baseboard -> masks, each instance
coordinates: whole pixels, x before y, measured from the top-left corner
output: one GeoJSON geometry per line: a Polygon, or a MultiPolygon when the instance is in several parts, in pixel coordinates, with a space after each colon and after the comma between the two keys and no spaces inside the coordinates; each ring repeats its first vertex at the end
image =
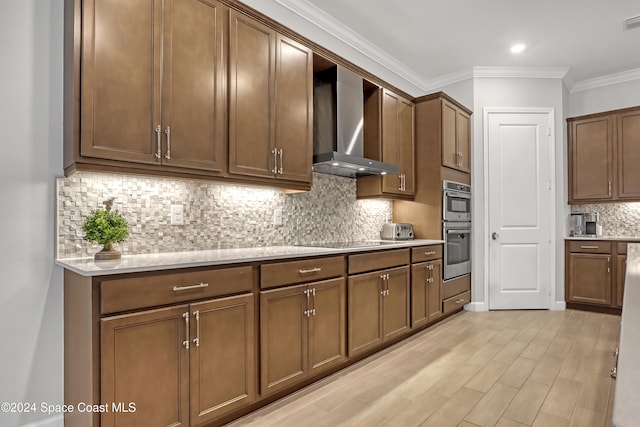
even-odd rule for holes
{"type": "Polygon", "coordinates": [[[64,414],[58,414],[58,415],[34,422],[27,424],[22,425],[21,427],[64,427],[64,414]]]}
{"type": "Polygon", "coordinates": [[[470,302],[464,306],[464,309],[468,311],[477,312],[488,311],[488,307],[486,303],[484,302],[470,302]]]}
{"type": "Polygon", "coordinates": [[[551,307],[551,310],[558,311],[566,310],[566,302],[564,301],[557,301],[554,303],[556,304],[551,307]]]}

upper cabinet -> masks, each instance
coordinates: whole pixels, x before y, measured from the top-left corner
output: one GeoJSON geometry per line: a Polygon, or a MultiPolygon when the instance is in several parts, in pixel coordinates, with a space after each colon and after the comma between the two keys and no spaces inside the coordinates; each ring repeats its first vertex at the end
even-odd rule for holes
{"type": "Polygon", "coordinates": [[[376,88],[368,91],[365,86],[364,107],[364,149],[365,157],[399,166],[399,174],[357,178],[357,194],[359,198],[381,197],[403,199],[412,199],[415,191],[414,103],[386,89],[376,88]]]}
{"type": "Polygon", "coordinates": [[[567,119],[568,127],[569,175],[569,203],[620,201],[640,200],[640,170],[636,167],[640,159],[640,108],[633,108],[580,117],[567,119]]]}
{"type": "Polygon", "coordinates": [[[443,98],[441,101],[441,118],[442,122],[441,127],[442,133],[441,137],[442,141],[442,165],[457,170],[468,173],[471,171],[470,160],[470,114],[467,110],[460,106],[443,98]]]}
{"type": "Polygon", "coordinates": [[[229,86],[229,172],[235,174],[310,183],[313,142],[312,106],[313,102],[313,60],[311,50],[277,33],[268,27],[234,10],[230,13],[229,86]]]}
{"type": "Polygon", "coordinates": [[[159,0],[132,2],[118,2],[103,0],[85,0],[82,4],[81,99],[79,154],[82,158],[124,161],[150,165],[163,165],[223,172],[226,166],[225,79],[226,50],[224,46],[227,8],[214,1],[189,0],[163,3],[159,0]]]}

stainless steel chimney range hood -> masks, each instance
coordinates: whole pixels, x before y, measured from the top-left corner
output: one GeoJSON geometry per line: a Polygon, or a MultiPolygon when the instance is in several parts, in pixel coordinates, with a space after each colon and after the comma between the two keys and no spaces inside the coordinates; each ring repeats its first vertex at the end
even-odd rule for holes
{"type": "Polygon", "coordinates": [[[313,170],[317,172],[349,177],[395,174],[399,173],[399,166],[370,159],[364,158],[364,148],[363,127],[364,123],[363,102],[363,80],[361,76],[341,66],[335,66],[314,75],[314,145],[313,170]]]}

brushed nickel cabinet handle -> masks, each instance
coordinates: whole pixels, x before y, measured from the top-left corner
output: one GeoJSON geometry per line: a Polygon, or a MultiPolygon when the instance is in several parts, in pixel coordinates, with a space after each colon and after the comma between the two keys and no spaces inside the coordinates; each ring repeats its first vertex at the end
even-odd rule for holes
{"type": "Polygon", "coordinates": [[[311,313],[314,317],[316,315],[315,302],[316,293],[316,289],[314,287],[311,292],[312,296],[313,296],[311,313]]]}
{"type": "Polygon", "coordinates": [[[611,258],[609,257],[607,257],[607,272],[609,273],[611,269],[611,258]]]}
{"type": "Polygon", "coordinates": [[[182,314],[184,315],[182,316],[185,320],[186,332],[185,339],[182,344],[187,349],[189,349],[189,313],[187,312],[182,314]]]}
{"type": "Polygon", "coordinates": [[[167,137],[167,151],[165,155],[165,157],[167,160],[171,158],[171,143],[170,136],[171,134],[170,127],[167,127],[164,131],[167,137]]]}
{"type": "Polygon", "coordinates": [[[615,367],[613,367],[610,372],[610,374],[611,378],[616,379],[617,379],[617,368],[615,367]]]}
{"type": "Polygon", "coordinates": [[[172,290],[175,292],[180,291],[196,289],[201,288],[205,288],[209,286],[209,283],[200,283],[200,284],[188,286],[174,286],[172,290]]]}
{"type": "Polygon", "coordinates": [[[462,299],[456,300],[455,303],[457,304],[464,303],[465,301],[465,300],[463,297],[462,299]]]}
{"type": "Polygon", "coordinates": [[[157,150],[155,154],[155,157],[158,159],[162,158],[161,157],[161,126],[159,125],[156,126],[155,131],[157,135],[157,150]]]}
{"type": "Polygon", "coordinates": [[[282,175],[283,173],[283,149],[279,149],[278,152],[280,160],[280,166],[278,172],[278,173],[282,175]]]}
{"type": "Polygon", "coordinates": [[[278,151],[275,148],[271,150],[271,152],[273,156],[273,167],[271,170],[272,173],[276,174],[278,173],[277,164],[278,151]]]}
{"type": "Polygon", "coordinates": [[[307,289],[303,291],[304,295],[306,295],[306,305],[307,309],[302,313],[308,317],[310,317],[311,312],[310,305],[310,291],[311,290],[307,289]]]}
{"type": "Polygon", "coordinates": [[[200,346],[199,335],[200,337],[200,315],[199,311],[195,311],[193,314],[196,320],[196,336],[193,340],[193,342],[197,348],[200,346]]]}
{"type": "Polygon", "coordinates": [[[608,183],[608,196],[611,196],[612,194],[612,184],[610,180],[608,183]]]}
{"type": "Polygon", "coordinates": [[[582,244],[581,249],[599,249],[599,246],[595,245],[583,245],[582,244]]]}
{"type": "Polygon", "coordinates": [[[434,255],[437,253],[434,251],[430,251],[428,252],[424,252],[424,254],[428,256],[430,255],[434,255]]]}
{"type": "Polygon", "coordinates": [[[309,274],[319,272],[323,269],[319,267],[314,267],[316,268],[306,269],[302,269],[298,270],[298,273],[301,274],[309,274]]]}

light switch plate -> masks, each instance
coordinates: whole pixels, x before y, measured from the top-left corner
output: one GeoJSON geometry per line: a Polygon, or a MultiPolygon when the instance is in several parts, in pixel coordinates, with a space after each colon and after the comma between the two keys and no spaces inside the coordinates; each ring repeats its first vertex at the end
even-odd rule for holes
{"type": "Polygon", "coordinates": [[[274,208],[273,218],[273,222],[274,226],[282,226],[283,224],[283,212],[281,208],[276,208],[275,210],[274,208]]]}
{"type": "Polygon", "coordinates": [[[171,216],[170,221],[171,225],[183,225],[184,223],[184,210],[183,205],[171,205],[171,216]]]}

